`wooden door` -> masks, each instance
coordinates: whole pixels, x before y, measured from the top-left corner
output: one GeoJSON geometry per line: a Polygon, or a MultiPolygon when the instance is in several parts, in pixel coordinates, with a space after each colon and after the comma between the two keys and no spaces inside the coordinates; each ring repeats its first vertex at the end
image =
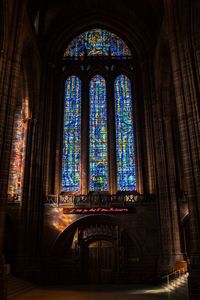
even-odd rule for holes
{"type": "Polygon", "coordinates": [[[114,282],[115,260],[115,255],[114,246],[111,242],[104,240],[97,240],[97,241],[90,243],[88,249],[88,276],[89,282],[94,283],[110,283],[114,282]]]}

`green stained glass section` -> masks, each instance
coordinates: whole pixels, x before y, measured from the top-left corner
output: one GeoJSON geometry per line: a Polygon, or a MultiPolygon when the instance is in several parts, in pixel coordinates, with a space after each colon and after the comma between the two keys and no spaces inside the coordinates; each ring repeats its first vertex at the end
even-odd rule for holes
{"type": "Polygon", "coordinates": [[[71,76],[66,80],[65,85],[64,108],[64,120],[63,143],[62,170],[62,190],[71,192],[80,190],[80,162],[81,140],[81,82],[79,78],[75,76],[71,76]]]}
{"type": "Polygon", "coordinates": [[[106,93],[106,84],[104,79],[99,75],[95,75],[90,82],[90,122],[90,148],[89,152],[90,158],[90,191],[108,191],[108,168],[107,145],[107,116],[106,93]]]}
{"type": "Polygon", "coordinates": [[[117,165],[117,175],[118,190],[123,191],[132,191],[136,190],[135,158],[134,144],[133,123],[132,100],[131,83],[127,76],[121,75],[116,78],[114,86],[115,102],[116,124],[116,143],[117,165]]]}
{"type": "Polygon", "coordinates": [[[76,59],[85,58],[86,56],[91,57],[95,57],[99,56],[108,57],[108,56],[122,59],[126,59],[131,57],[131,53],[129,49],[125,43],[116,35],[108,31],[97,28],[99,29],[94,29],[85,32],[80,35],[73,40],[68,46],[64,54],[64,57],[70,57],[76,59]]]}

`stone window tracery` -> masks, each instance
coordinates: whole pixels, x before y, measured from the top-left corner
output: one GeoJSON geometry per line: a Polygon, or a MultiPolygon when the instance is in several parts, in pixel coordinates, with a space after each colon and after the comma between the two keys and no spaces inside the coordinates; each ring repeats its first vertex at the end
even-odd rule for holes
{"type": "Polygon", "coordinates": [[[136,191],[136,185],[134,127],[133,117],[134,113],[131,79],[124,72],[124,65],[127,69],[132,70],[131,59],[131,52],[123,40],[111,32],[101,29],[92,29],[81,34],[70,43],[65,51],[63,60],[65,73],[70,74],[65,81],[63,143],[62,166],[62,192],[76,192],[84,194],[90,191],[106,192],[129,191],[136,191]],[[87,184],[83,186],[83,176],[87,184]],[[87,133],[83,128],[88,128],[87,133]]]}

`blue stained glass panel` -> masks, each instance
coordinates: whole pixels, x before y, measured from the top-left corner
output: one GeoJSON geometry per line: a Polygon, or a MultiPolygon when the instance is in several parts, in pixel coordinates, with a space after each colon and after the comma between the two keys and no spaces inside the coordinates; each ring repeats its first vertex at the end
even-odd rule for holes
{"type": "Polygon", "coordinates": [[[80,35],[73,40],[68,46],[64,54],[64,57],[73,57],[74,59],[78,59],[83,58],[87,56],[89,57],[98,56],[105,56],[103,57],[110,56],[112,57],[126,59],[131,57],[131,53],[129,49],[122,39],[121,39],[116,35],[108,31],[97,28],[99,29],[94,29],[85,32],[80,35]]]}
{"type": "Polygon", "coordinates": [[[89,150],[90,158],[90,191],[108,191],[108,168],[107,145],[107,116],[106,93],[106,84],[104,79],[99,75],[95,75],[90,82],[90,152],[89,150]]]}
{"type": "Polygon", "coordinates": [[[134,141],[132,111],[132,100],[131,83],[127,76],[121,75],[116,78],[114,86],[115,102],[116,124],[116,143],[117,165],[117,171],[118,175],[117,180],[118,186],[118,190],[123,191],[132,191],[136,190],[136,183],[135,162],[134,141]]]}
{"type": "Polygon", "coordinates": [[[81,140],[81,82],[79,78],[75,76],[71,76],[66,80],[65,85],[64,108],[64,120],[63,143],[62,171],[62,190],[71,192],[80,190],[80,162],[81,140]]]}

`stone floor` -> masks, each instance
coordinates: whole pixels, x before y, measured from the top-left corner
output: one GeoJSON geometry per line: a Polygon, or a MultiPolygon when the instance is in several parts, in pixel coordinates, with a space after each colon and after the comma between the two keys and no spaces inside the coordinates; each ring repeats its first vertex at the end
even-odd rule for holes
{"type": "Polygon", "coordinates": [[[159,288],[151,286],[130,286],[105,285],[93,286],[88,285],[84,286],[63,287],[61,286],[57,287],[53,286],[49,287],[33,287],[29,290],[23,291],[15,295],[10,295],[7,299],[26,300],[88,300],[164,300],[168,299],[173,300],[184,300],[188,299],[186,295],[181,294],[174,290],[171,290],[163,286],[159,288]]]}

